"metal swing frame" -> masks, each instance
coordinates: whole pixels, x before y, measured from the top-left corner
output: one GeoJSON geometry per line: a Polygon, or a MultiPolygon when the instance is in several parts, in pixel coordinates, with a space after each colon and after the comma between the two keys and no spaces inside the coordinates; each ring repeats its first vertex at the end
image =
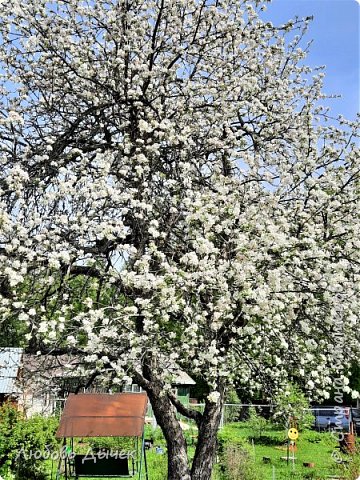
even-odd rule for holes
{"type": "Polygon", "coordinates": [[[62,464],[64,462],[64,474],[65,480],[71,479],[104,477],[109,478],[131,478],[141,480],[144,476],[148,480],[148,472],[144,436],[144,428],[147,403],[147,397],[145,393],[93,394],[71,394],[68,398],[60,420],[60,424],[56,434],[56,438],[63,438],[63,447],[64,457],[60,458],[56,478],[58,480],[61,474],[62,464]],[[91,452],[91,456],[75,453],[74,438],[83,438],[85,437],[91,438],[98,437],[123,438],[127,437],[136,439],[135,457],[130,455],[119,457],[105,450],[98,452],[91,452]],[[92,464],[85,463],[91,458],[92,464]],[[131,468],[129,468],[130,456],[131,458],[131,468]]]}

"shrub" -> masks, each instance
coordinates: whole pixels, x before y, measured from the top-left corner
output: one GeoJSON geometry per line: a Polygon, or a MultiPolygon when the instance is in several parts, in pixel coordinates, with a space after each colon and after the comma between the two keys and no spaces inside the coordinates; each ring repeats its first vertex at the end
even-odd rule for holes
{"type": "Polygon", "coordinates": [[[166,445],[166,441],[162,431],[160,427],[156,427],[154,428],[146,425],[145,430],[145,438],[152,440],[152,441],[155,447],[157,445],[161,446],[166,445]]]}
{"type": "Polygon", "coordinates": [[[220,474],[222,480],[260,480],[260,477],[256,467],[255,462],[247,448],[238,444],[229,443],[224,446],[220,456],[220,474]]]}
{"type": "Polygon", "coordinates": [[[99,437],[95,438],[90,438],[88,441],[90,446],[94,451],[103,450],[126,451],[133,451],[136,447],[136,442],[133,437],[118,437],[114,438],[108,437],[99,437]]]}
{"type": "Polygon", "coordinates": [[[226,392],[225,403],[226,405],[224,409],[224,417],[223,419],[226,424],[231,422],[238,421],[240,417],[241,413],[241,403],[239,397],[234,389],[231,389],[226,392]]]}
{"type": "Polygon", "coordinates": [[[258,472],[251,450],[250,443],[243,438],[239,436],[238,425],[232,424],[225,427],[219,432],[218,439],[218,444],[219,464],[217,470],[219,473],[219,480],[262,480],[261,476],[258,472]]]}
{"type": "Polygon", "coordinates": [[[328,445],[330,449],[331,448],[337,440],[335,435],[329,432],[322,432],[320,433],[316,431],[311,430],[307,430],[303,433],[307,441],[314,444],[319,444],[319,443],[328,445]]]}
{"type": "Polygon", "coordinates": [[[276,404],[273,417],[273,421],[285,428],[289,428],[290,424],[290,418],[294,422],[299,430],[303,430],[312,426],[314,422],[314,416],[309,410],[310,406],[309,401],[297,385],[289,385],[281,394],[276,397],[275,404],[276,404]]]}
{"type": "Polygon", "coordinates": [[[12,404],[4,404],[0,409],[0,474],[9,479],[12,478],[16,480],[42,480],[47,478],[43,458],[58,447],[58,443],[55,438],[55,432],[59,421],[53,417],[46,417],[36,416],[26,419],[12,404]]]}
{"type": "Polygon", "coordinates": [[[229,424],[219,431],[218,435],[219,447],[220,453],[226,444],[236,444],[242,446],[246,445],[247,443],[245,439],[239,435],[239,424],[233,423],[234,424],[229,424]]]}
{"type": "Polygon", "coordinates": [[[249,418],[246,422],[246,424],[253,432],[255,436],[260,437],[267,426],[268,425],[268,421],[263,417],[257,413],[255,408],[251,407],[249,410],[249,418]]]}

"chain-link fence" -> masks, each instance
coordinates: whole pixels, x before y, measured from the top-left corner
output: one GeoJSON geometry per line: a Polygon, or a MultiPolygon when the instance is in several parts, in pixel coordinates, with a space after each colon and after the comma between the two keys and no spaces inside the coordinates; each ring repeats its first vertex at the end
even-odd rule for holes
{"type": "MultiPolygon", "coordinates": [[[[266,404],[225,404],[223,408],[220,427],[229,423],[245,421],[249,419],[251,412],[255,412],[258,415],[267,419],[271,418],[274,411],[274,406],[266,404]]],[[[149,404],[146,416],[148,423],[152,423],[156,427],[156,422],[151,404],[149,404]]],[[[206,404],[200,403],[188,403],[186,406],[191,409],[201,412],[203,412],[206,404]]],[[[183,422],[195,427],[195,422],[182,415],[178,414],[178,418],[183,422]]]]}
{"type": "MultiPolygon", "coordinates": [[[[334,406],[336,407],[313,407],[308,409],[304,409],[304,414],[312,414],[313,418],[308,426],[318,431],[332,431],[336,429],[348,432],[353,428],[357,428],[356,423],[357,417],[356,417],[358,409],[353,409],[350,407],[334,406]],[[355,427],[351,427],[354,422],[355,427]]],[[[244,422],[249,420],[251,416],[255,414],[262,418],[267,420],[271,419],[276,421],[276,405],[270,404],[234,404],[226,403],[223,408],[220,427],[235,422],[244,422]]],[[[191,409],[203,412],[205,407],[204,403],[188,403],[186,406],[191,409]]],[[[151,404],[149,404],[147,412],[148,423],[152,423],[156,427],[156,422],[151,404]]],[[[179,414],[179,419],[183,422],[195,427],[195,422],[179,414]]],[[[360,420],[359,423],[358,421],[360,430],[360,420]]]]}

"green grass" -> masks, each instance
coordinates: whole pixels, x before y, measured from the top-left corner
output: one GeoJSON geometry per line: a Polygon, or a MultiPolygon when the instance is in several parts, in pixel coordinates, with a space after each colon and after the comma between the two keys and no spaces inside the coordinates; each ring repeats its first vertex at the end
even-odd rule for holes
{"type": "Polygon", "coordinates": [[[276,480],[301,479],[311,478],[319,480],[331,475],[339,475],[339,468],[332,456],[333,451],[340,452],[335,448],[338,444],[336,438],[329,433],[320,433],[309,430],[300,433],[299,438],[296,443],[297,449],[295,453],[295,467],[292,463],[288,463],[280,458],[285,457],[287,453],[286,442],[286,432],[273,427],[266,427],[266,431],[254,436],[254,432],[244,423],[227,424],[220,433],[220,438],[234,442],[246,442],[251,456],[255,461],[256,468],[259,473],[259,480],[272,480],[274,466],[276,480]],[[315,468],[310,468],[302,466],[304,462],[311,462],[315,463],[315,468]],[[264,464],[263,457],[271,458],[269,464],[264,464]]]}
{"type": "MultiPolygon", "coordinates": [[[[297,445],[295,468],[290,464],[280,458],[286,455],[286,432],[270,425],[266,426],[266,430],[258,434],[246,423],[233,423],[225,426],[219,433],[220,445],[237,444],[245,446],[248,450],[254,466],[254,470],[257,480],[273,480],[273,472],[275,468],[275,480],[296,480],[305,479],[322,480],[331,475],[341,475],[340,469],[331,456],[336,451],[337,441],[330,433],[320,433],[308,430],[300,434],[297,445]],[[303,466],[303,462],[315,462],[315,468],[308,468],[303,466]],[[266,465],[263,461],[263,457],[269,457],[271,463],[266,465]]],[[[167,460],[165,442],[160,430],[153,431],[147,430],[147,438],[154,438],[154,447],[146,452],[148,462],[149,480],[167,480],[167,460]],[[165,454],[156,453],[155,446],[163,446],[165,454]]],[[[213,480],[224,480],[220,472],[220,465],[215,465],[213,480]]],[[[193,457],[194,449],[193,445],[189,450],[189,458],[193,457]]],[[[105,478],[93,477],[99,480],[105,480],[105,478]]]]}
{"type": "MultiPolygon", "coordinates": [[[[147,438],[154,437],[154,447],[146,451],[146,455],[148,468],[149,480],[167,480],[167,464],[166,443],[160,429],[158,428],[154,431],[150,431],[150,428],[146,433],[148,434],[147,438]],[[161,446],[164,453],[160,454],[156,452],[155,446],[161,446]]],[[[109,477],[85,477],[89,480],[108,480],[109,477]]],[[[195,449],[192,445],[188,447],[189,458],[193,457],[195,449]]],[[[48,462],[48,467],[49,477],[50,479],[51,466],[51,462],[48,462]]],[[[145,478],[145,469],[143,464],[142,470],[143,474],[143,478],[145,478]]],[[[87,445],[83,445],[83,452],[87,450],[87,445]]],[[[52,477],[55,479],[55,475],[56,467],[52,477]]],[[[77,447],[76,451],[78,452],[82,449],[77,447]]],[[[132,478],[137,479],[138,478],[138,474],[132,478]]],[[[60,480],[63,480],[64,476],[60,476],[60,480]]]]}
{"type": "MultiPolygon", "coordinates": [[[[166,454],[156,454],[155,449],[151,449],[146,452],[148,466],[149,480],[167,480],[167,458],[166,454]]],[[[86,477],[87,480],[108,480],[110,477],[86,477]]],[[[47,461],[48,467],[48,474],[50,480],[51,468],[52,470],[51,462],[47,461]]],[[[53,468],[53,473],[52,478],[55,480],[56,476],[56,464],[53,468]]],[[[145,479],[145,468],[143,463],[142,471],[143,473],[142,478],[145,479]]],[[[138,473],[133,478],[138,480],[138,473]]],[[[60,475],[60,480],[64,480],[64,477],[60,475]]]]}

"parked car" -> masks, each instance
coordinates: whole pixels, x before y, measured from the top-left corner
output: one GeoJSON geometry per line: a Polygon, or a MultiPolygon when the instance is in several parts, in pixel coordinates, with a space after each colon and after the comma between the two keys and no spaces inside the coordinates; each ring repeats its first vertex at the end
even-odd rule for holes
{"type": "MultiPolygon", "coordinates": [[[[319,431],[330,430],[334,429],[344,431],[349,431],[350,429],[351,414],[350,407],[336,406],[338,407],[317,407],[311,408],[315,418],[314,424],[314,428],[319,431]]],[[[360,426],[360,416],[359,418],[359,428],[360,426]]]]}
{"type": "Polygon", "coordinates": [[[352,421],[354,426],[354,430],[355,430],[357,435],[360,435],[360,408],[352,408],[351,411],[351,421],[352,421]]]}

